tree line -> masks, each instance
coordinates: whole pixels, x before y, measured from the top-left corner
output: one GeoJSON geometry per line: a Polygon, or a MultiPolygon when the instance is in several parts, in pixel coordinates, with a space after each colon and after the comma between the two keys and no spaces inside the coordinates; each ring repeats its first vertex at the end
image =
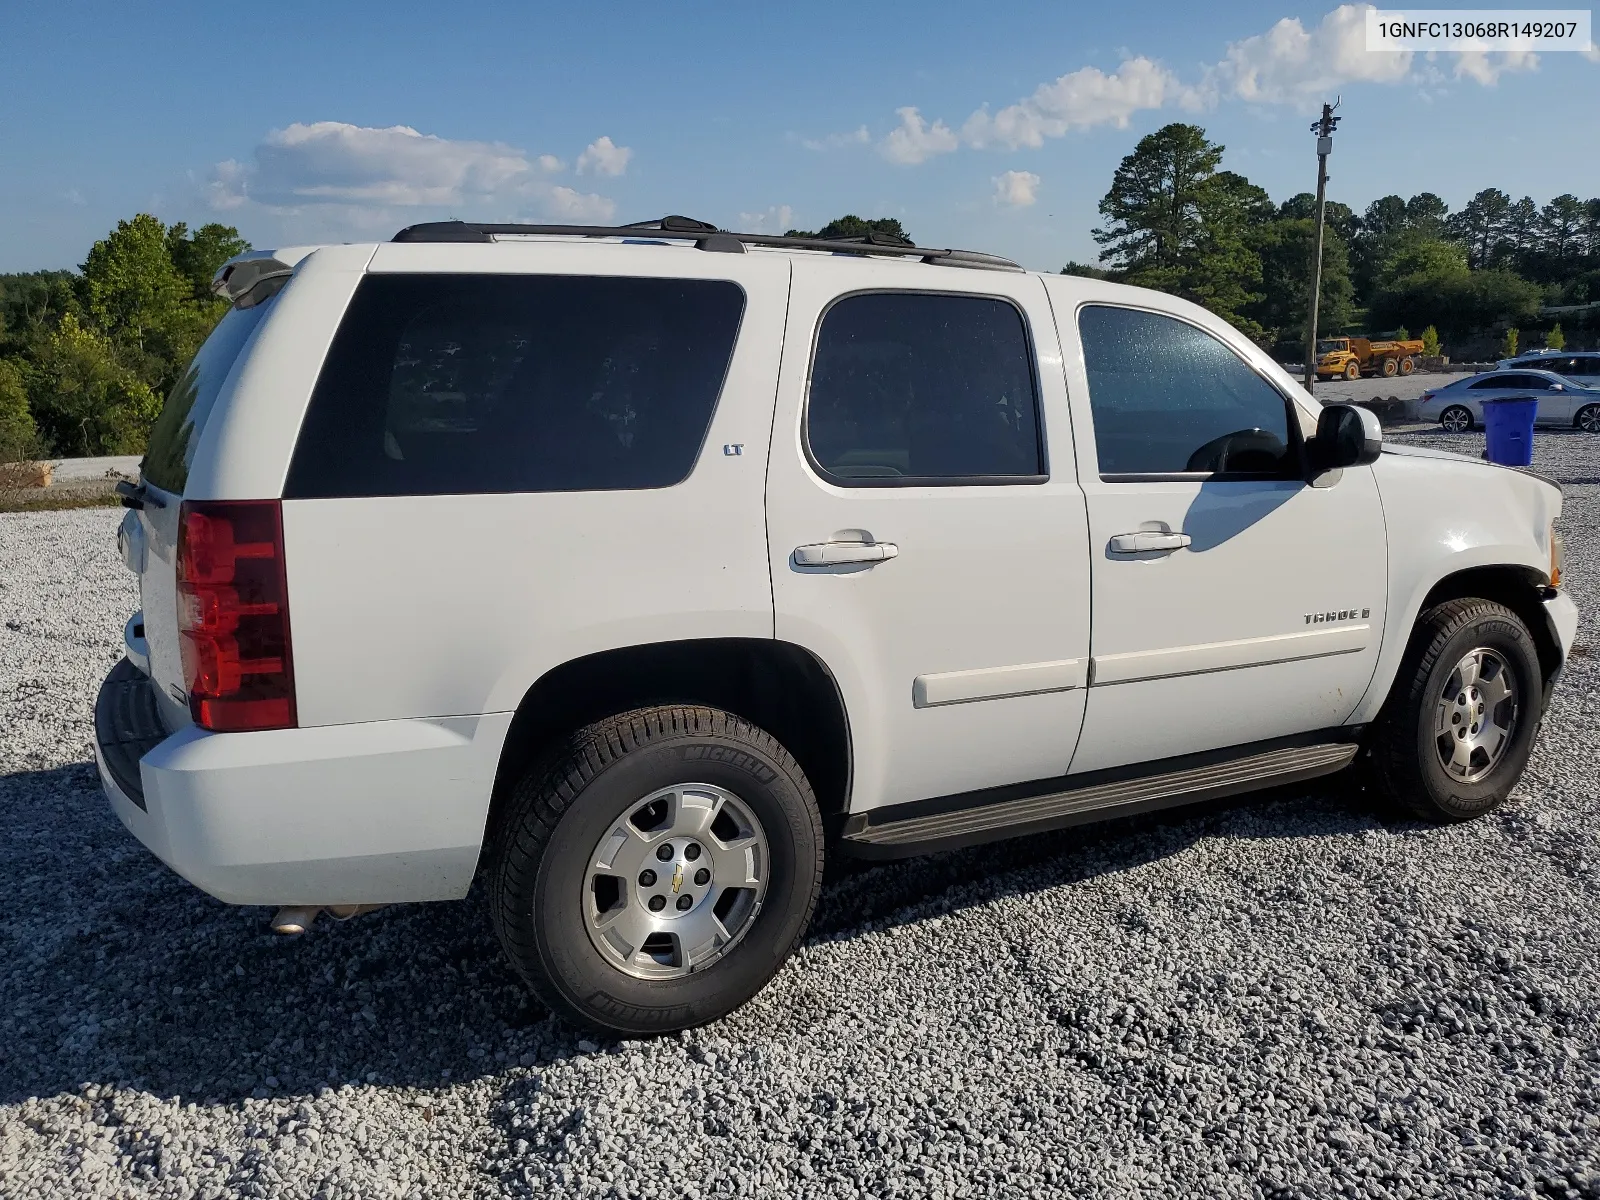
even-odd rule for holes
{"type": "MultiPolygon", "coordinates": [[[[1378,334],[1432,327],[1445,342],[1472,342],[1540,320],[1541,307],[1600,303],[1600,200],[1561,195],[1544,205],[1488,187],[1455,212],[1435,193],[1381,197],[1360,213],[1339,201],[1327,201],[1318,328],[1327,333],[1365,331],[1378,334]]],[[[1093,234],[1101,248],[1098,265],[1068,263],[1063,272],[1107,278],[1181,295],[1207,307],[1280,356],[1298,358],[1303,351],[1314,229],[1315,197],[1303,192],[1278,204],[1243,175],[1222,168],[1224,147],[1209,140],[1199,126],[1173,123],[1143,138],[1121,162],[1098,209],[1104,222],[1093,234]]]]}
{"type": "Polygon", "coordinates": [[[183,222],[167,226],[153,216],[140,213],[95,243],[79,270],[0,274],[0,463],[37,457],[140,453],[163,398],[229,305],[210,293],[211,278],[224,261],[250,247],[233,227],[209,223],[191,232],[183,222]]]}

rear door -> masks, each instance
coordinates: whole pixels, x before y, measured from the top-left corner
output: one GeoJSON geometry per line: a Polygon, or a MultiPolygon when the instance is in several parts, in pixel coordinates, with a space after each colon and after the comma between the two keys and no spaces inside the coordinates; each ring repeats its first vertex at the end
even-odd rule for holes
{"type": "Polygon", "coordinates": [[[1371,679],[1381,639],[1387,579],[1387,545],[1382,511],[1371,467],[1344,470],[1328,487],[1307,484],[1300,463],[1305,426],[1298,409],[1215,318],[1177,302],[1166,312],[1134,292],[1110,302],[1075,281],[1050,279],[1049,286],[1066,342],[1081,484],[1086,492],[1093,577],[1092,677],[1084,727],[1072,773],[1146,762],[1338,726],[1348,718],[1371,679]]]}
{"type": "Polygon", "coordinates": [[[1089,625],[1089,566],[1083,497],[1074,476],[1059,347],[1041,282],[1035,277],[905,263],[796,257],[768,474],[767,511],[776,637],[811,649],[833,674],[846,703],[853,749],[852,811],[1064,774],[1082,721],[1089,625]]]}

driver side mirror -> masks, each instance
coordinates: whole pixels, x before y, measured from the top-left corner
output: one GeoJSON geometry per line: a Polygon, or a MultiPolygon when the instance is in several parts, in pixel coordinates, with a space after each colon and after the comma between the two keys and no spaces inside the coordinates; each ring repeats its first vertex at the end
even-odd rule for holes
{"type": "Polygon", "coordinates": [[[1376,414],[1365,408],[1351,404],[1335,404],[1324,407],[1318,418],[1317,431],[1309,447],[1312,468],[1319,472],[1373,463],[1379,457],[1382,445],[1381,426],[1376,414]]]}

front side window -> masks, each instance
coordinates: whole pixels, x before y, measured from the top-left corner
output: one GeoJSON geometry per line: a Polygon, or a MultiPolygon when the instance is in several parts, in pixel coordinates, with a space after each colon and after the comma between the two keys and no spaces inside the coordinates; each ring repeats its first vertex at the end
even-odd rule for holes
{"type": "Polygon", "coordinates": [[[806,442],[814,464],[833,482],[847,486],[879,486],[910,483],[1015,482],[1043,477],[1032,350],[1023,316],[1011,302],[996,298],[933,293],[872,293],[844,297],[827,310],[818,331],[806,419],[806,442]]]}
{"type": "Polygon", "coordinates": [[[1296,463],[1287,399],[1219,339],[1193,325],[1166,315],[1105,305],[1088,305],[1079,312],[1079,323],[1101,476],[1105,477],[1192,473],[1282,477],[1296,463]]]}
{"type": "Polygon", "coordinates": [[[737,336],[745,296],[736,284],[724,281],[616,277],[376,274],[362,281],[331,346],[299,437],[284,493],[289,498],[642,489],[671,487],[689,476],[709,426],[737,336]]]}

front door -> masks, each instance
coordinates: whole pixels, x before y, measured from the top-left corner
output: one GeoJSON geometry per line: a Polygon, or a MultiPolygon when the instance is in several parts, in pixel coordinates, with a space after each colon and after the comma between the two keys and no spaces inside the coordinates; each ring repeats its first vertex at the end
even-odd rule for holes
{"type": "Polygon", "coordinates": [[[832,674],[846,704],[853,756],[852,811],[1064,774],[1082,721],[1089,638],[1089,566],[1083,496],[1075,479],[1059,345],[1042,284],[1034,277],[915,264],[860,263],[796,256],[768,477],[768,530],[777,638],[811,649],[832,674]]]}
{"type": "Polygon", "coordinates": [[[1080,301],[1070,281],[1050,282],[1068,352],[1069,378],[1094,567],[1092,673],[1084,727],[1072,773],[1150,761],[1337,726],[1349,717],[1372,676],[1383,628],[1387,572],[1386,531],[1372,470],[1362,466],[1309,485],[1301,467],[1305,424],[1293,403],[1231,343],[1237,336],[1207,317],[1080,301]]]}

